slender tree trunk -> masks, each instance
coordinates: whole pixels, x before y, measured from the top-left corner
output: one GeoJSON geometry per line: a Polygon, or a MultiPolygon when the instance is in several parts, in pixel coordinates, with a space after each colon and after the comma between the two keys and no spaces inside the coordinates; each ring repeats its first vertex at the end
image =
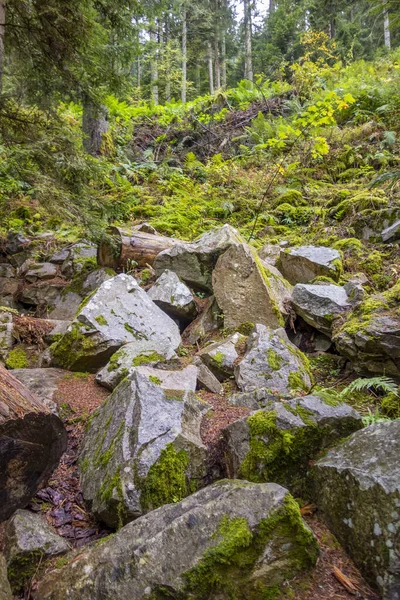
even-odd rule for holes
{"type": "Polygon", "coordinates": [[[383,5],[384,3],[384,11],[383,15],[384,19],[384,36],[385,46],[389,51],[391,48],[391,41],[390,26],[390,22],[389,13],[387,7],[387,2],[384,0],[383,5]]]}
{"type": "Polygon", "coordinates": [[[226,56],[226,37],[225,32],[222,33],[221,42],[221,68],[222,82],[222,86],[225,90],[227,86],[227,77],[226,56]]]}
{"type": "Polygon", "coordinates": [[[208,63],[209,81],[210,95],[214,94],[214,87],[213,68],[213,62],[212,49],[211,42],[208,42],[208,63]]]}
{"type": "Polygon", "coordinates": [[[169,32],[170,34],[169,25],[169,14],[167,11],[165,19],[165,57],[167,66],[166,71],[165,94],[165,98],[166,102],[171,102],[171,58],[169,48],[169,32]]]}
{"type": "Polygon", "coordinates": [[[220,41],[220,23],[219,23],[221,15],[220,8],[219,0],[215,0],[215,17],[214,40],[214,60],[215,82],[215,87],[217,90],[221,88],[221,75],[220,52],[220,47],[219,49],[220,41]]]}
{"type": "Polygon", "coordinates": [[[201,67],[199,62],[197,62],[196,65],[196,87],[197,95],[200,96],[201,94],[201,67]]]}
{"type": "Polygon", "coordinates": [[[4,64],[4,56],[5,50],[4,45],[5,23],[5,11],[6,9],[5,4],[5,0],[0,0],[0,95],[2,91],[3,80],[4,64]]]}
{"type": "Polygon", "coordinates": [[[182,9],[182,78],[181,99],[184,104],[186,102],[187,82],[187,16],[186,5],[184,2],[182,9]]]}
{"type": "Polygon", "coordinates": [[[151,87],[152,99],[155,105],[159,105],[158,80],[158,66],[157,43],[157,36],[156,27],[154,21],[150,25],[150,39],[152,43],[153,41],[152,47],[151,66],[150,64],[151,76],[151,87]]]}
{"type": "Polygon", "coordinates": [[[244,75],[247,80],[253,81],[252,51],[252,25],[251,4],[251,0],[244,0],[244,19],[245,41],[245,71],[244,75]]]}
{"type": "Polygon", "coordinates": [[[107,119],[107,109],[102,105],[98,105],[86,96],[83,101],[83,106],[82,129],[84,135],[83,140],[83,146],[87,153],[94,156],[101,155],[103,137],[109,128],[109,123],[107,119]]]}

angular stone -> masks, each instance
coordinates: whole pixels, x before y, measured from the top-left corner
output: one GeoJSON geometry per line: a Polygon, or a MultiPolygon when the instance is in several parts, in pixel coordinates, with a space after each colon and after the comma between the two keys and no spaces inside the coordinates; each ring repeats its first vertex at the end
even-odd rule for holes
{"type": "Polygon", "coordinates": [[[224,458],[227,471],[233,477],[238,477],[253,481],[274,481],[289,488],[294,493],[301,496],[306,490],[306,476],[309,466],[309,461],[315,459],[321,450],[328,447],[362,427],[361,417],[355,410],[345,404],[329,405],[317,396],[310,395],[283,402],[271,400],[265,408],[254,413],[227,426],[223,431],[225,446],[224,458]]]}
{"type": "Polygon", "coordinates": [[[16,299],[17,294],[19,289],[19,282],[17,279],[2,277],[0,280],[0,306],[5,306],[11,308],[18,308],[18,303],[16,299]]]}
{"type": "Polygon", "coordinates": [[[139,231],[152,234],[155,235],[159,235],[155,228],[147,222],[143,222],[143,223],[136,225],[132,228],[135,231],[139,231]]]}
{"type": "Polygon", "coordinates": [[[57,297],[53,299],[52,304],[48,307],[50,316],[53,320],[70,321],[74,318],[84,298],[78,293],[67,291],[66,287],[57,297]]]}
{"type": "Polygon", "coordinates": [[[219,381],[212,372],[200,358],[196,356],[193,361],[193,365],[197,367],[198,371],[197,380],[200,387],[204,388],[208,391],[221,395],[224,393],[224,389],[219,381]]]}
{"type": "Polygon", "coordinates": [[[203,480],[206,474],[206,450],[200,438],[200,425],[203,414],[209,408],[207,404],[199,401],[192,392],[186,392],[182,389],[166,390],[142,374],[136,372],[118,385],[113,393],[91,418],[81,454],[81,479],[83,494],[97,517],[112,526],[127,522],[163,504],[179,500],[203,485],[203,480]]]}
{"type": "Polygon", "coordinates": [[[188,287],[180,281],[179,277],[172,271],[166,270],[157,280],[150,290],[147,292],[150,298],[165,312],[171,316],[177,317],[186,321],[194,319],[197,313],[197,308],[192,294],[188,287]]]}
{"type": "Polygon", "coordinates": [[[13,600],[13,597],[10,585],[8,580],[7,573],[7,567],[4,555],[0,553],[0,600],[13,600]]]}
{"type": "Polygon", "coordinates": [[[347,314],[344,323],[339,319],[334,324],[334,333],[333,340],[339,353],[343,355],[350,360],[355,370],[361,374],[383,374],[389,376],[400,377],[400,315],[398,310],[400,303],[400,280],[395,286],[386,292],[368,297],[361,303],[355,306],[353,310],[347,314]]]}
{"type": "Polygon", "coordinates": [[[217,330],[222,325],[222,321],[220,313],[221,312],[215,300],[214,296],[211,296],[204,301],[202,312],[199,315],[184,331],[182,335],[184,339],[193,345],[200,341],[209,333],[217,330]]]}
{"type": "Polygon", "coordinates": [[[68,254],[61,266],[61,272],[65,277],[70,278],[74,275],[82,270],[85,262],[89,259],[95,260],[97,256],[97,245],[90,242],[79,242],[73,245],[69,249],[68,254]]]}
{"type": "Polygon", "coordinates": [[[382,240],[384,242],[392,242],[400,238],[400,219],[395,221],[392,225],[383,230],[381,234],[382,240]]]}
{"type": "Polygon", "coordinates": [[[8,263],[0,263],[0,278],[11,278],[15,277],[16,273],[14,268],[8,263]]]}
{"type": "Polygon", "coordinates": [[[39,281],[23,288],[23,289],[19,297],[19,301],[30,306],[43,307],[53,306],[59,300],[66,285],[66,282],[49,283],[45,281],[39,281]]]}
{"type": "Polygon", "coordinates": [[[233,245],[240,243],[240,237],[236,229],[227,224],[218,229],[207,232],[200,237],[196,242],[178,244],[162,252],[157,256],[153,265],[157,276],[159,276],[166,270],[174,271],[180,278],[188,284],[196,288],[203,289],[212,292],[212,272],[219,256],[228,248],[233,245]]]}
{"type": "Polygon", "coordinates": [[[313,567],[318,553],[316,541],[302,520],[298,506],[285,489],[273,483],[255,484],[224,480],[201,490],[177,504],[165,506],[125,526],[114,536],[97,547],[83,552],[72,564],[46,575],[36,594],[36,600],[90,600],[96,598],[112,598],[138,600],[166,597],[199,600],[210,598],[224,600],[239,598],[258,600],[276,595],[284,581],[293,578],[299,571],[313,567]]]}
{"type": "Polygon", "coordinates": [[[112,269],[104,268],[98,268],[91,271],[85,279],[84,279],[80,293],[83,298],[97,289],[106,281],[114,277],[116,274],[112,269]]]}
{"type": "Polygon", "coordinates": [[[235,328],[244,322],[260,323],[273,327],[283,326],[286,314],[285,301],[291,294],[291,286],[286,282],[275,268],[262,262],[258,257],[254,249],[243,242],[230,247],[219,259],[213,272],[212,278],[214,293],[217,303],[224,315],[224,327],[235,328]]]}
{"type": "Polygon", "coordinates": [[[57,269],[55,265],[51,263],[34,263],[29,266],[29,270],[25,273],[25,278],[28,282],[33,283],[39,280],[46,280],[53,279],[57,274],[57,269]]]}
{"type": "Polygon", "coordinates": [[[230,377],[234,374],[235,365],[240,356],[237,347],[238,344],[243,344],[246,340],[245,336],[242,335],[237,332],[222,341],[215,342],[208,345],[197,354],[203,362],[216,376],[221,381],[230,377]]]}
{"type": "Polygon", "coordinates": [[[400,420],[390,422],[376,423],[355,433],[342,444],[332,449],[312,467],[311,477],[316,501],[330,529],[346,549],[369,583],[379,590],[385,600],[398,600],[400,594],[400,420]]]}
{"type": "Polygon", "coordinates": [[[303,283],[307,283],[320,276],[328,277],[336,281],[339,279],[342,268],[341,263],[341,257],[338,251],[327,247],[309,246],[302,246],[297,248],[292,248],[281,250],[280,257],[280,269],[284,277],[292,284],[303,283]]]}
{"type": "Polygon", "coordinates": [[[266,263],[275,267],[277,267],[281,250],[280,246],[276,244],[265,244],[258,252],[258,257],[266,263]]]}
{"type": "Polygon", "coordinates": [[[0,360],[5,360],[9,351],[10,351],[14,344],[13,327],[13,318],[12,313],[0,309],[0,360]]]}
{"type": "Polygon", "coordinates": [[[67,542],[50,527],[44,517],[26,510],[17,510],[6,525],[5,534],[5,546],[4,550],[7,567],[9,582],[14,593],[18,593],[35,573],[42,559],[57,555],[65,554],[70,548],[67,542]]]}
{"type": "Polygon", "coordinates": [[[23,368],[21,369],[13,369],[12,374],[28,388],[32,392],[37,395],[52,412],[57,413],[57,407],[54,397],[58,387],[58,384],[69,375],[68,371],[55,368],[23,368]]]}
{"type": "Polygon", "coordinates": [[[285,395],[287,396],[273,394],[266,388],[258,388],[250,392],[237,393],[230,396],[227,400],[231,406],[245,407],[254,410],[258,410],[262,408],[266,408],[272,402],[279,400],[291,400],[293,395],[285,395]]]}
{"type": "Polygon", "coordinates": [[[65,334],[68,328],[71,324],[70,320],[47,319],[47,322],[52,323],[53,327],[50,332],[45,335],[45,341],[50,344],[57,340],[61,336],[65,334]]]}
{"type": "Polygon", "coordinates": [[[141,365],[153,365],[175,357],[176,355],[169,344],[162,345],[155,340],[138,339],[121,347],[116,353],[112,355],[108,364],[96,374],[96,382],[110,390],[114,390],[121,381],[127,376],[133,373],[136,368],[141,365]]]}
{"type": "Polygon", "coordinates": [[[171,353],[178,347],[181,341],[178,326],[155,305],[133,277],[123,274],[104,282],[79,312],[66,333],[51,349],[54,365],[73,370],[94,372],[105,365],[111,356],[123,345],[130,342],[140,342],[142,350],[156,347],[171,353]]]}
{"type": "Polygon", "coordinates": [[[332,323],[335,317],[343,313],[351,308],[350,300],[344,287],[339,286],[332,284],[315,285],[311,284],[296,284],[293,290],[292,299],[293,307],[296,313],[300,316],[309,324],[328,336],[332,335],[332,323]]]}
{"type": "Polygon", "coordinates": [[[14,255],[22,251],[26,248],[31,245],[31,240],[25,237],[23,233],[15,232],[10,230],[7,236],[6,251],[7,255],[8,254],[14,255]]]}
{"type": "Polygon", "coordinates": [[[290,342],[284,329],[273,330],[257,323],[247,341],[247,350],[242,360],[235,368],[235,376],[239,389],[246,392],[259,388],[266,388],[272,393],[286,394],[292,391],[302,389],[307,391],[311,386],[311,377],[307,357],[290,342]]]}
{"type": "Polygon", "coordinates": [[[189,365],[181,370],[168,370],[161,368],[155,368],[147,366],[140,366],[135,368],[135,372],[146,377],[151,381],[165,390],[174,390],[189,391],[196,392],[198,369],[193,365],[189,365]]]}

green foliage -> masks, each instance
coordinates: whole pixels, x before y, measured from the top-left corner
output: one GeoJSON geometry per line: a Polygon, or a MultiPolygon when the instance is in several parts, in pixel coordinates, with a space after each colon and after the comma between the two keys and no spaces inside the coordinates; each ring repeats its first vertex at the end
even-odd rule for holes
{"type": "Polygon", "coordinates": [[[18,369],[25,368],[29,367],[29,362],[26,351],[21,347],[17,347],[17,348],[10,350],[8,353],[6,361],[6,367],[9,369],[18,369]]]}

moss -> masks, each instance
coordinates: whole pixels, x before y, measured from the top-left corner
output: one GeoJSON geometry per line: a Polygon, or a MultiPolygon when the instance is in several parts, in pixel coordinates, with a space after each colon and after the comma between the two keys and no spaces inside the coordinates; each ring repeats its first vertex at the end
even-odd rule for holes
{"type": "Polygon", "coordinates": [[[62,294],[64,296],[69,292],[77,293],[82,295],[83,290],[83,286],[89,274],[93,271],[97,269],[97,261],[95,257],[87,257],[85,258],[79,258],[73,261],[73,264],[80,265],[79,272],[74,275],[69,285],[65,287],[62,294]]]}
{"type": "Polygon", "coordinates": [[[57,560],[54,565],[56,569],[60,569],[67,565],[68,564],[70,559],[64,556],[57,559],[57,560]]]}
{"type": "Polygon", "coordinates": [[[116,501],[117,525],[118,529],[123,525],[124,521],[125,511],[123,503],[123,497],[124,499],[122,483],[120,472],[121,468],[119,465],[113,475],[107,475],[104,480],[99,492],[100,499],[108,506],[115,501],[113,497],[115,492],[118,498],[116,501]]]}
{"type": "Polygon", "coordinates": [[[151,467],[146,477],[138,480],[137,485],[141,492],[141,504],[144,510],[152,510],[166,504],[173,502],[178,502],[188,495],[191,491],[189,483],[187,479],[186,471],[189,464],[189,456],[185,450],[181,450],[177,451],[171,442],[162,451],[159,458],[151,467]]]}
{"type": "Polygon", "coordinates": [[[22,347],[18,347],[9,351],[5,364],[8,369],[14,369],[29,368],[29,362],[26,351],[22,347]]]}
{"type": "Polygon", "coordinates": [[[316,423],[313,417],[313,412],[298,404],[295,406],[291,404],[287,403],[285,405],[285,409],[294,415],[300,417],[305,424],[312,427],[316,427],[316,423]]]}
{"type": "Polygon", "coordinates": [[[91,354],[91,350],[96,346],[95,342],[88,336],[81,332],[86,328],[80,322],[74,322],[72,325],[70,330],[57,342],[51,346],[51,351],[52,355],[59,366],[68,369],[82,361],[89,355],[91,354]]]}
{"type": "Polygon", "coordinates": [[[392,419],[396,419],[400,418],[400,396],[396,393],[390,393],[381,399],[381,408],[383,413],[392,419]]]}
{"type": "Polygon", "coordinates": [[[162,383],[161,379],[159,377],[152,375],[150,375],[149,378],[150,381],[157,385],[161,385],[162,383]]]}
{"type": "Polygon", "coordinates": [[[145,285],[151,280],[152,276],[152,272],[148,269],[144,269],[141,274],[141,282],[144,286],[145,285]]]}
{"type": "Polygon", "coordinates": [[[120,365],[120,359],[125,356],[125,351],[122,349],[120,349],[111,356],[107,369],[108,373],[118,369],[120,365]]]}
{"type": "Polygon", "coordinates": [[[289,387],[293,390],[299,390],[308,391],[309,386],[308,385],[304,380],[302,375],[298,370],[297,372],[293,371],[289,373],[288,379],[289,387]]]}
{"type": "Polygon", "coordinates": [[[220,367],[222,367],[225,357],[226,359],[225,354],[224,355],[221,351],[217,351],[215,354],[211,355],[212,360],[220,367]]]}
{"type": "Polygon", "coordinates": [[[329,277],[325,276],[319,276],[315,278],[310,282],[313,284],[323,283],[327,283],[337,285],[337,281],[329,277]]]}
{"type": "Polygon", "coordinates": [[[96,322],[100,325],[103,326],[109,325],[106,319],[103,315],[98,315],[100,316],[95,317],[96,322]]]}
{"type": "Polygon", "coordinates": [[[186,582],[185,591],[192,593],[191,597],[201,600],[219,595],[236,600],[246,597],[250,600],[271,600],[280,596],[280,585],[285,578],[292,577],[296,571],[309,568],[315,564],[317,553],[317,545],[310,530],[306,528],[302,520],[299,507],[289,493],[282,506],[269,517],[261,520],[258,526],[252,531],[247,520],[241,517],[231,518],[227,515],[222,518],[213,537],[218,542],[206,550],[200,562],[193,568],[184,574],[186,582]],[[264,553],[266,547],[276,549],[270,551],[280,554],[285,546],[285,560],[281,569],[270,569],[267,577],[255,581],[252,577],[254,569],[264,553]]]}
{"type": "Polygon", "coordinates": [[[7,575],[13,594],[18,595],[31,578],[35,575],[38,565],[41,561],[44,555],[43,551],[37,550],[25,554],[14,557],[8,565],[7,570],[7,575]]]}
{"type": "Polygon", "coordinates": [[[150,352],[148,353],[143,353],[135,357],[132,361],[132,366],[135,367],[139,366],[158,362],[163,361],[165,360],[164,356],[161,355],[156,352],[150,352]]]}
{"type": "Polygon", "coordinates": [[[359,255],[363,248],[363,244],[359,239],[355,238],[345,238],[337,241],[333,243],[332,247],[337,250],[344,252],[349,252],[354,253],[359,255]]]}
{"type": "Polygon", "coordinates": [[[246,323],[242,323],[237,329],[237,331],[241,334],[245,336],[249,336],[252,332],[254,328],[254,323],[248,322],[244,322],[246,323]]]}
{"type": "Polygon", "coordinates": [[[273,371],[278,371],[281,369],[282,365],[282,357],[276,352],[271,348],[270,347],[267,351],[267,356],[268,364],[273,371]]]}

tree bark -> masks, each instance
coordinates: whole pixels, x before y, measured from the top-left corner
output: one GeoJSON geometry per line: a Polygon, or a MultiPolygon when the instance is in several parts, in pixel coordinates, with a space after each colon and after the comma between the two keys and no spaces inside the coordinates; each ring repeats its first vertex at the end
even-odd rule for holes
{"type": "Polygon", "coordinates": [[[38,490],[45,484],[48,478],[56,467],[62,454],[66,450],[67,438],[65,429],[61,420],[55,415],[51,413],[47,407],[7,370],[0,366],[0,522],[9,518],[16,509],[25,507],[38,490]]]}
{"type": "Polygon", "coordinates": [[[105,267],[116,269],[129,267],[130,261],[135,261],[140,266],[152,265],[157,255],[162,251],[182,243],[180,239],[175,239],[143,232],[128,231],[115,227],[108,227],[106,234],[98,246],[97,259],[99,265],[105,267]]]}
{"type": "Polygon", "coordinates": [[[5,21],[6,11],[5,0],[0,0],[0,94],[2,93],[3,79],[4,70],[5,54],[4,38],[5,32],[5,21]]]}
{"type": "Polygon", "coordinates": [[[153,43],[150,70],[151,68],[151,83],[152,99],[155,105],[159,105],[158,79],[158,67],[157,44],[157,34],[154,21],[150,25],[150,39],[153,43]]]}
{"type": "Polygon", "coordinates": [[[213,95],[214,93],[214,88],[213,67],[213,60],[211,43],[209,41],[208,43],[208,66],[209,80],[209,84],[210,94],[213,95]]]}
{"type": "Polygon", "coordinates": [[[387,8],[387,4],[386,0],[384,0],[383,5],[384,3],[384,11],[383,15],[384,19],[384,36],[385,46],[389,51],[391,48],[391,43],[390,24],[390,20],[389,13],[387,8]]]}
{"type": "Polygon", "coordinates": [[[244,0],[244,21],[245,43],[245,71],[244,75],[247,80],[253,81],[252,51],[252,23],[251,4],[251,0],[244,0]]]}
{"type": "Polygon", "coordinates": [[[101,154],[102,144],[104,134],[109,130],[109,123],[107,120],[107,110],[104,106],[95,104],[92,100],[86,97],[83,102],[82,130],[84,135],[83,140],[83,145],[87,153],[94,156],[97,156],[101,154]]]}
{"type": "Polygon", "coordinates": [[[226,37],[225,32],[222,33],[221,42],[221,67],[222,81],[222,85],[223,89],[227,89],[227,78],[226,57],[226,37]]]}
{"type": "Polygon", "coordinates": [[[186,102],[187,88],[187,14],[186,5],[184,1],[182,8],[182,82],[181,99],[184,104],[186,102]]]}

